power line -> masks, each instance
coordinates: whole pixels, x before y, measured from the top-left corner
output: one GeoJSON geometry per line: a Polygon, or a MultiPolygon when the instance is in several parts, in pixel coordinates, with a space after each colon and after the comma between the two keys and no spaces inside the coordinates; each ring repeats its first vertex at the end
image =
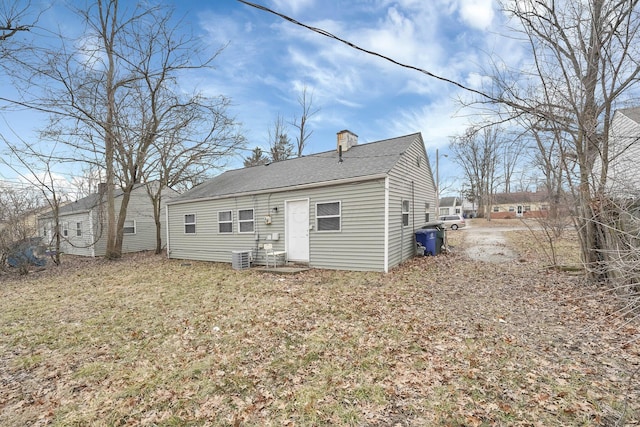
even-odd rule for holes
{"type": "Polygon", "coordinates": [[[245,0],[236,0],[242,3],[255,8],[275,15],[287,21],[322,35],[340,42],[352,48],[370,55],[379,57],[394,64],[402,67],[420,72],[428,76],[456,86],[462,89],[479,95],[493,101],[499,101],[499,100],[479,90],[471,88],[451,79],[437,75],[427,70],[411,65],[402,63],[394,59],[373,51],[361,47],[347,40],[341,38],[325,30],[302,23],[288,16],[275,11],[267,7],[249,2],[245,0]]]}

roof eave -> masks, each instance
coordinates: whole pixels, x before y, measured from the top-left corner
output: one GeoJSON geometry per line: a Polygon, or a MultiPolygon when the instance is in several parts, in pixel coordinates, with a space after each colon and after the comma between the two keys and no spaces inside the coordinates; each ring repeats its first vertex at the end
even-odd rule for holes
{"type": "Polygon", "coordinates": [[[383,179],[387,177],[389,173],[381,173],[379,174],[369,175],[365,176],[335,180],[304,184],[286,187],[277,187],[268,189],[238,193],[234,193],[190,199],[179,201],[171,201],[166,203],[167,206],[174,205],[184,204],[188,203],[224,199],[234,197],[248,196],[288,191],[302,190],[306,189],[345,184],[357,182],[361,182],[379,179],[383,179]]]}

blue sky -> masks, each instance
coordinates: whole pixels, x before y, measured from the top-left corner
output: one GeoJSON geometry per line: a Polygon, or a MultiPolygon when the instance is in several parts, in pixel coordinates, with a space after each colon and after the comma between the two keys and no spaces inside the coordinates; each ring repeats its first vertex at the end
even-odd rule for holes
{"type": "MultiPolygon", "coordinates": [[[[268,149],[268,130],[278,115],[288,121],[301,112],[297,99],[304,85],[313,96],[314,105],[319,111],[308,125],[312,132],[305,154],[335,149],[336,132],[346,128],[357,134],[361,144],[416,132],[422,133],[431,163],[435,164],[435,150],[440,149],[440,181],[454,190],[460,185],[452,183],[459,175],[450,158],[445,157],[450,136],[463,132],[475,112],[461,109],[455,99],[469,95],[454,86],[361,52],[286,21],[276,16],[233,0],[200,1],[194,0],[175,0],[178,15],[185,15],[185,25],[213,46],[228,45],[215,62],[216,69],[197,76],[184,85],[196,84],[208,95],[222,94],[232,99],[232,113],[243,125],[249,148],[257,146],[268,149]]],[[[480,90],[492,60],[518,64],[522,55],[521,45],[513,39],[500,36],[505,30],[505,20],[491,0],[352,0],[254,0],[258,3],[312,26],[321,28],[362,47],[480,90]]],[[[0,132],[7,134],[7,123],[26,135],[37,121],[30,114],[5,112],[0,123],[0,132]]],[[[56,2],[40,19],[40,25],[51,25],[65,13],[62,5],[56,2]]],[[[0,167],[0,179],[14,179],[11,172],[0,167]]],[[[232,168],[241,167],[243,160],[239,157],[228,164],[232,168]]],[[[295,130],[290,128],[291,140],[295,130]]]]}

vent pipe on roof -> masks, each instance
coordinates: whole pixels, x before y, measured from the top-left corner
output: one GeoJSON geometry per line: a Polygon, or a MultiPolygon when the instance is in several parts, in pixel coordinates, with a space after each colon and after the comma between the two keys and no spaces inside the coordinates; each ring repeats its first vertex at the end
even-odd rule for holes
{"type": "Polygon", "coordinates": [[[353,146],[357,145],[358,141],[358,136],[350,131],[348,130],[343,130],[337,133],[337,147],[339,154],[340,151],[345,152],[349,150],[353,146]]]}

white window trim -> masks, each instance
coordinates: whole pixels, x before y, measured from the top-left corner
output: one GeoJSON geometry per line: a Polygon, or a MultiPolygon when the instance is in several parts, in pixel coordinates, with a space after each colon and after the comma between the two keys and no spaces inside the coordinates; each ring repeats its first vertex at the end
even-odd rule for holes
{"type": "Polygon", "coordinates": [[[318,202],[315,204],[316,222],[316,231],[319,233],[334,233],[341,232],[342,228],[342,212],[341,201],[328,201],[326,202],[318,202]],[[339,228],[336,230],[321,230],[319,226],[319,220],[326,218],[339,218],[339,228]],[[328,215],[320,216],[318,213],[318,205],[336,204],[334,203],[338,203],[338,215],[328,215]]]}
{"type": "Polygon", "coordinates": [[[402,226],[405,227],[409,227],[411,224],[411,204],[410,200],[402,200],[401,214],[402,218],[402,226]],[[404,220],[405,214],[407,217],[407,222],[405,225],[404,220]],[[408,208],[405,212],[405,202],[408,207],[408,208]]]}
{"type": "Polygon", "coordinates": [[[197,228],[196,226],[197,222],[197,217],[195,213],[190,213],[192,214],[185,214],[184,217],[184,224],[183,233],[191,235],[192,234],[196,234],[197,228]],[[193,225],[194,227],[194,231],[193,233],[189,232],[187,232],[187,225],[193,225]],[[187,222],[187,216],[193,216],[193,222],[187,222]]]}
{"type": "Polygon", "coordinates": [[[62,225],[62,235],[64,238],[68,238],[69,236],[69,226],[68,222],[63,222],[62,225]]]}
{"type": "Polygon", "coordinates": [[[133,220],[125,220],[125,222],[123,226],[123,234],[128,235],[133,235],[137,234],[137,224],[135,219],[133,220]],[[132,233],[128,233],[124,230],[127,228],[131,228],[132,227],[127,227],[126,224],[129,221],[133,223],[133,231],[132,233]]]}
{"type": "Polygon", "coordinates": [[[82,227],[82,221],[78,222],[76,222],[76,237],[82,237],[83,232],[82,227]]]}
{"type": "Polygon", "coordinates": [[[233,211],[231,210],[224,210],[222,211],[218,211],[217,216],[218,214],[218,234],[232,234],[233,232],[233,211]],[[230,213],[231,218],[227,221],[221,221],[220,218],[220,214],[226,212],[230,213]],[[220,229],[220,225],[223,224],[231,224],[231,230],[229,231],[221,231],[220,229]]]}
{"type": "Polygon", "coordinates": [[[238,234],[251,234],[255,233],[255,211],[252,207],[247,209],[238,209],[237,211],[237,215],[238,221],[237,219],[238,227],[238,234]],[[252,213],[252,219],[250,220],[243,220],[239,217],[241,217],[240,212],[243,211],[251,211],[252,213]],[[250,231],[241,231],[242,229],[241,224],[244,223],[249,223],[249,221],[252,225],[252,230],[250,231]]]}

